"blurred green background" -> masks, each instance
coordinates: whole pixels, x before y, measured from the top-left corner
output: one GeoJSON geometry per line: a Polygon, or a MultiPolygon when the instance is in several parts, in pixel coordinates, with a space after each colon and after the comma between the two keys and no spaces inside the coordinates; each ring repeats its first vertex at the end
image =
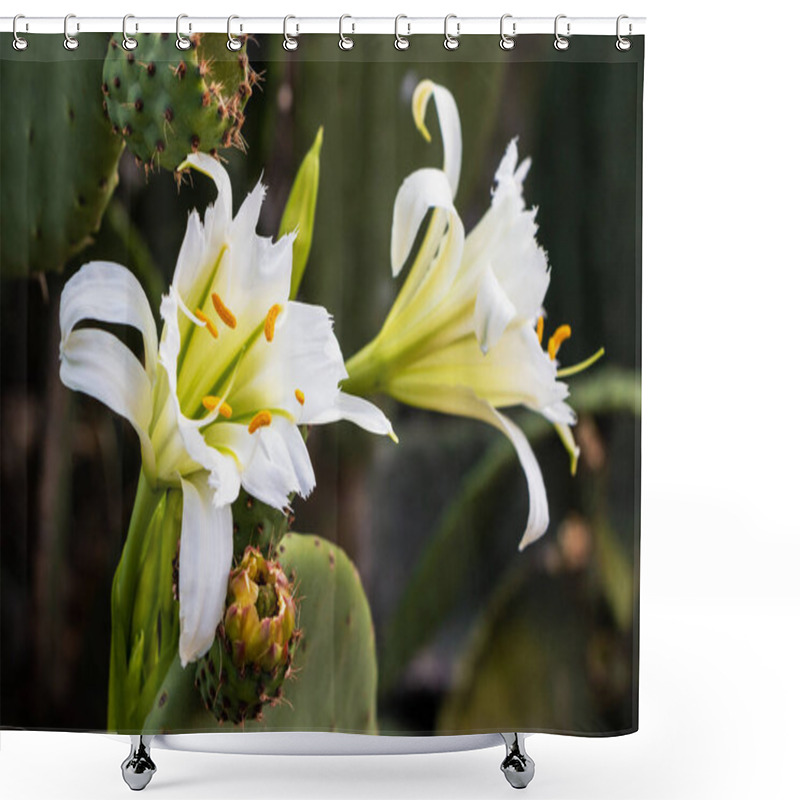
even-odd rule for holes
{"type": "MultiPolygon", "coordinates": [[[[410,50],[398,54],[387,37],[357,37],[354,50],[342,54],[336,37],[310,36],[291,55],[282,50],[280,37],[261,37],[249,44],[251,62],[265,77],[246,109],[247,153],[225,152],[236,206],[260,176],[269,188],[258,232],[274,235],[298,165],[324,125],[319,194],[313,247],[299,299],[324,305],[333,315],[343,354],[348,358],[377,333],[403,278],[392,281],[388,255],[394,196],[405,175],[422,166],[441,166],[441,141],[428,113],[434,143],[426,144],[413,127],[409,100],[418,81],[427,77],[450,88],[459,106],[464,141],[462,177],[456,204],[468,231],[488,207],[493,175],[511,137],[534,163],[524,188],[528,204],[538,205],[539,241],[548,250],[553,273],[547,299],[548,327],[569,322],[574,333],[560,353],[565,364],[576,363],[604,345],[607,356],[590,371],[570,380],[583,455],[575,479],[559,441],[533,413],[511,414],[528,432],[545,476],[552,520],[546,536],[521,554],[516,551],[527,513],[527,488],[511,447],[498,432],[477,422],[445,417],[377,400],[394,423],[402,445],[376,439],[345,423],[313,430],[308,441],[318,486],[308,502],[296,502],[294,530],[317,533],[340,544],[358,564],[375,621],[380,673],[379,725],[387,733],[543,730],[596,734],[625,732],[637,728],[638,615],[641,113],[642,45],[620,54],[608,38],[576,38],[566,53],[555,52],[551,37],[524,37],[509,54],[499,50],[496,37],[465,37],[457,51],[446,52],[437,37],[413,38],[410,50]]],[[[120,165],[120,184],[94,244],[57,275],[0,284],[0,421],[2,484],[0,519],[0,725],[15,727],[101,729],[105,724],[110,621],[109,588],[125,535],[139,468],[138,441],[129,426],[92,399],[66,391],[58,379],[58,301],[64,282],[83,262],[95,258],[118,261],[137,271],[155,307],[171,276],[189,210],[214,200],[211,182],[197,177],[178,191],[172,173],[145,176],[126,152],[120,165]]]]}

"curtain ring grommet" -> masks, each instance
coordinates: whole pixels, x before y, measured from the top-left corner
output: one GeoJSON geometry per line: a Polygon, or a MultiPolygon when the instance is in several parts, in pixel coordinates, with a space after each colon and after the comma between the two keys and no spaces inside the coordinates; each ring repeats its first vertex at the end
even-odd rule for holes
{"type": "MultiPolygon", "coordinates": [[[[68,28],[70,19],[76,19],[76,14],[67,14],[64,19],[64,40],[63,45],[66,50],[73,51],[77,48],[79,44],[78,39],[70,35],[68,28]]],[[[76,32],[79,31],[79,23],[76,23],[76,32]]]]}
{"type": "MultiPolygon", "coordinates": [[[[232,22],[239,19],[239,17],[235,15],[228,16],[227,29],[227,35],[228,39],[227,44],[227,48],[232,52],[236,52],[240,50],[242,46],[242,42],[241,39],[234,35],[231,30],[232,22]]],[[[241,25],[240,27],[240,33],[241,31],[241,25]]]]}
{"type": "MultiPolygon", "coordinates": [[[[630,39],[622,36],[621,31],[621,24],[622,20],[626,20],[630,18],[626,15],[621,15],[617,18],[616,27],[616,32],[617,40],[615,46],[619,51],[624,52],[630,50],[632,44],[630,39]]],[[[632,26],[630,22],[628,24],[628,35],[632,34],[632,26]]]]}
{"type": "Polygon", "coordinates": [[[513,49],[515,45],[516,28],[516,24],[511,14],[504,14],[500,20],[500,39],[499,44],[500,48],[506,51],[513,49]],[[510,35],[505,33],[505,22],[508,18],[512,20],[511,31],[510,35]]]}
{"type": "MultiPolygon", "coordinates": [[[[135,19],[134,15],[128,14],[123,17],[122,28],[122,38],[123,36],[122,46],[125,50],[130,51],[134,50],[138,45],[138,41],[134,38],[130,37],[127,32],[127,23],[129,19],[135,19]]],[[[136,23],[134,28],[138,33],[138,23],[136,23]]]]}
{"type": "MultiPolygon", "coordinates": [[[[340,17],[339,24],[339,46],[342,51],[350,51],[354,46],[354,40],[344,34],[343,28],[345,20],[352,20],[352,18],[349,14],[345,14],[340,17]]],[[[355,33],[355,23],[351,23],[351,33],[355,33]]]]}
{"type": "Polygon", "coordinates": [[[444,24],[444,37],[443,46],[449,51],[454,51],[459,47],[460,25],[456,14],[449,14],[445,17],[444,24]],[[452,36],[449,32],[449,23],[451,19],[456,19],[456,34],[452,36]]]}
{"type": "MultiPolygon", "coordinates": [[[[13,34],[13,40],[12,44],[15,50],[20,51],[24,51],[28,46],[28,41],[18,35],[18,21],[26,18],[23,14],[14,15],[12,28],[13,34]]],[[[25,25],[26,32],[28,28],[27,22],[25,25]]]]}
{"type": "MultiPolygon", "coordinates": [[[[569,39],[563,36],[559,32],[559,21],[562,19],[567,19],[567,15],[560,14],[555,17],[554,26],[554,48],[560,51],[566,51],[569,47],[569,39]]],[[[571,25],[568,20],[566,27],[567,37],[571,36],[571,25]]]]}
{"type": "Polygon", "coordinates": [[[407,16],[402,14],[395,17],[395,40],[394,45],[397,50],[404,51],[408,49],[410,45],[410,42],[408,38],[411,34],[410,22],[407,22],[407,31],[406,36],[402,36],[399,31],[399,24],[401,19],[409,20],[407,16]]]}
{"type": "MultiPolygon", "coordinates": [[[[181,20],[189,18],[187,14],[179,14],[176,19],[176,43],[175,41],[176,48],[183,51],[188,50],[191,46],[191,40],[183,35],[180,30],[181,20]]],[[[191,23],[188,28],[191,32],[191,23]]]]}
{"type": "Polygon", "coordinates": [[[290,20],[296,21],[296,16],[288,15],[284,18],[283,29],[283,33],[284,37],[283,48],[288,51],[295,51],[299,45],[296,36],[299,32],[299,25],[296,25],[296,35],[292,36],[288,33],[288,25],[290,20]]]}

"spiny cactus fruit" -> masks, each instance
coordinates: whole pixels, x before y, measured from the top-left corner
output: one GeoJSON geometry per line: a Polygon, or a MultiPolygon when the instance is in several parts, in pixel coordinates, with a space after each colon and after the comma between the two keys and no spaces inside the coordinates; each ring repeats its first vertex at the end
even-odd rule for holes
{"type": "Polygon", "coordinates": [[[103,114],[101,90],[102,58],[109,38],[103,34],[82,34],[79,56],[64,50],[61,37],[49,35],[29,37],[29,47],[21,53],[11,48],[11,35],[0,36],[2,55],[0,74],[0,132],[0,218],[3,224],[0,239],[0,270],[4,277],[22,277],[38,272],[57,270],[92,241],[90,235],[98,230],[104,212],[117,183],[117,168],[123,144],[113,135],[103,114]]]}
{"type": "Polygon", "coordinates": [[[172,37],[165,34],[142,34],[137,36],[138,46],[130,51],[122,48],[122,34],[115,34],[111,39],[103,68],[102,88],[105,106],[114,131],[120,134],[137,159],[147,168],[175,169],[189,153],[205,152],[215,156],[221,149],[233,146],[243,150],[245,146],[241,131],[244,120],[243,109],[259,79],[249,64],[245,46],[233,54],[226,48],[227,36],[220,34],[194,34],[191,38],[192,47],[184,51],[178,50],[172,37]]]}
{"type": "Polygon", "coordinates": [[[228,586],[227,607],[215,640],[208,654],[197,663],[195,683],[208,710],[221,722],[231,721],[238,724],[247,719],[261,719],[264,704],[276,705],[281,698],[283,685],[290,673],[293,653],[301,632],[295,627],[296,607],[292,583],[277,563],[266,559],[257,548],[247,547],[240,564],[231,573],[228,586]]]}

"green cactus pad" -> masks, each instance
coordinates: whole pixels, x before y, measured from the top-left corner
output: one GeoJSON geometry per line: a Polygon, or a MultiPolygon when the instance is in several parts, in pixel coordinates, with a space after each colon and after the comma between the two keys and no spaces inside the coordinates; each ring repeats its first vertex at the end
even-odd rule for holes
{"type": "Polygon", "coordinates": [[[57,270],[91,241],[91,234],[98,230],[104,212],[117,183],[117,167],[123,144],[110,130],[102,108],[102,55],[109,41],[107,35],[81,34],[79,56],[65,50],[61,36],[45,35],[29,36],[29,48],[19,53],[12,48],[10,35],[0,37],[3,54],[0,70],[0,175],[0,216],[3,225],[0,240],[0,270],[3,276],[21,277],[38,272],[57,270]]]}
{"type": "Polygon", "coordinates": [[[275,553],[285,572],[294,576],[298,609],[298,624],[303,633],[296,647],[290,676],[284,683],[281,701],[273,707],[264,707],[262,720],[247,721],[242,725],[220,723],[205,709],[200,695],[193,685],[196,668],[191,664],[184,670],[176,658],[156,696],[156,702],[143,727],[147,733],[216,731],[222,729],[254,731],[330,731],[377,733],[376,708],[377,674],[374,633],[369,606],[356,568],[341,549],[320,537],[288,533],[278,544],[275,553]]]}
{"type": "Polygon", "coordinates": [[[244,149],[241,130],[244,120],[243,109],[259,78],[249,65],[245,46],[234,54],[226,48],[227,36],[220,34],[196,34],[191,37],[192,46],[185,51],[177,50],[173,37],[163,34],[142,34],[137,37],[138,46],[130,51],[123,49],[121,33],[111,38],[103,70],[102,88],[113,129],[121,135],[133,153],[148,168],[175,169],[191,152],[203,152],[215,155],[223,148],[234,146],[244,149]]]}
{"type": "Polygon", "coordinates": [[[287,531],[289,520],[282,512],[267,505],[257,500],[242,490],[232,508],[234,524],[234,560],[241,559],[247,546],[257,547],[263,554],[270,554],[276,544],[287,531]]]}

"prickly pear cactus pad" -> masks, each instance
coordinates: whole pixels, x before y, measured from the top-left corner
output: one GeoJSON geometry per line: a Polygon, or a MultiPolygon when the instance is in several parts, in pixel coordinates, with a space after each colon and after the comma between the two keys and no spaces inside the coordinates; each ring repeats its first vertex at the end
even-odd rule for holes
{"type": "Polygon", "coordinates": [[[20,276],[60,269],[66,261],[84,248],[99,227],[104,212],[117,183],[117,167],[123,143],[111,131],[102,107],[102,56],[109,38],[104,34],[81,35],[81,58],[65,50],[62,37],[46,35],[30,36],[28,49],[19,53],[12,48],[10,36],[0,37],[3,55],[0,67],[0,216],[3,225],[0,237],[0,270],[3,276],[20,276]]]}
{"type": "MultiPolygon", "coordinates": [[[[194,685],[196,675],[194,664],[185,670],[176,658],[157,694],[153,710],[143,726],[147,732],[213,731],[222,729],[377,732],[376,704],[377,674],[374,631],[368,602],[357,570],[342,549],[318,536],[287,533],[276,547],[275,556],[282,572],[292,582],[297,609],[296,624],[299,634],[292,662],[278,694],[261,702],[260,719],[248,719],[243,725],[219,721],[205,708],[201,693],[194,685]]],[[[207,669],[213,662],[216,685],[224,667],[218,654],[226,652],[217,639],[203,665],[207,669]]],[[[257,679],[265,685],[262,694],[268,695],[266,672],[257,679]]],[[[223,685],[230,704],[230,674],[223,685]]],[[[236,706],[229,718],[239,719],[240,708],[236,706]]],[[[249,710],[250,698],[240,698],[236,702],[244,702],[249,710]]],[[[202,681],[207,685],[211,680],[207,673],[202,681]]]]}
{"type": "Polygon", "coordinates": [[[245,144],[241,132],[244,116],[243,110],[258,80],[258,75],[250,66],[245,46],[235,53],[226,49],[227,36],[219,34],[196,34],[191,37],[191,47],[183,51],[176,49],[174,37],[166,34],[142,34],[137,37],[138,46],[130,51],[122,48],[122,34],[115,34],[110,41],[102,76],[102,89],[109,118],[115,132],[121,135],[135,156],[148,168],[175,169],[189,153],[205,152],[214,155],[231,146],[244,150],[245,144]]]}

